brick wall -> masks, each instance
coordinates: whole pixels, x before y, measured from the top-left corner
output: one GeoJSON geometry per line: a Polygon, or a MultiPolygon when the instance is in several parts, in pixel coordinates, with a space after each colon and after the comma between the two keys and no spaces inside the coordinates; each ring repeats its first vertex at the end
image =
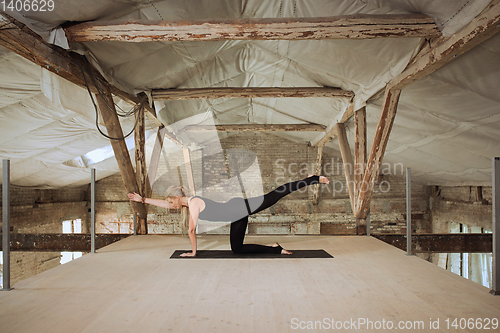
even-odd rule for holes
{"type": "Polygon", "coordinates": [[[446,187],[441,186],[434,188],[434,197],[430,199],[431,209],[432,231],[435,233],[448,233],[450,230],[450,223],[458,223],[467,225],[473,227],[478,227],[491,230],[492,226],[492,187],[481,187],[482,201],[477,201],[475,187],[467,186],[446,187]]]}
{"type": "MultiPolygon", "coordinates": [[[[90,218],[88,210],[90,206],[87,201],[88,191],[88,186],[62,189],[41,189],[21,188],[12,186],[11,191],[11,232],[16,233],[62,233],[62,222],[66,220],[82,219],[82,232],[87,232],[90,218]]],[[[27,252],[11,251],[11,284],[13,285],[19,281],[60,265],[61,252],[27,252]]]]}

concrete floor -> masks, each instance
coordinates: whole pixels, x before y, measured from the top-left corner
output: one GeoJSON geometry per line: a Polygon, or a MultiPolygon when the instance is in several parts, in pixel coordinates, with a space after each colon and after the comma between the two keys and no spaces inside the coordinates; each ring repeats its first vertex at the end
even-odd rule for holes
{"type": "MultiPolygon", "coordinates": [[[[481,320],[484,326],[488,320],[500,318],[500,296],[488,295],[488,289],[418,258],[406,256],[404,252],[373,238],[364,236],[248,236],[247,241],[268,244],[278,241],[287,249],[326,249],[335,259],[260,259],[196,260],[168,259],[175,249],[189,249],[189,238],[178,236],[149,235],[145,236],[133,236],[71,262],[17,283],[14,290],[0,292],[0,332],[278,332],[323,330],[331,331],[332,319],[337,331],[386,331],[389,326],[400,332],[451,332],[454,318],[481,320]],[[436,328],[439,319],[439,329],[430,329],[431,321],[436,328]],[[397,329],[401,322],[403,329],[397,329]]],[[[228,236],[200,236],[198,249],[229,249],[228,236]]],[[[484,331],[477,328],[457,331],[484,331]]]]}

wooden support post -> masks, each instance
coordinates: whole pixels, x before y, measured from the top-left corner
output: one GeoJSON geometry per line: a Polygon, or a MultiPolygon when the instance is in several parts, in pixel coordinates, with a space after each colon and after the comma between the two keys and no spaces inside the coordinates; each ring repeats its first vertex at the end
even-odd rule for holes
{"type": "Polygon", "coordinates": [[[338,140],[343,162],[344,171],[346,179],[346,184],[348,189],[351,206],[352,211],[354,212],[354,186],[353,175],[353,160],[351,150],[347,138],[344,124],[338,123],[335,126],[336,131],[338,136],[338,140]]]}
{"type": "Polygon", "coordinates": [[[185,165],[189,188],[192,195],[195,195],[195,189],[194,180],[191,163],[190,152],[188,148],[184,148],[183,150],[185,165]]]}
{"type": "MultiPolygon", "coordinates": [[[[323,154],[324,146],[318,146],[317,155],[315,175],[316,175],[320,176],[321,174],[323,158],[323,154]]],[[[313,205],[318,205],[319,201],[320,191],[320,184],[318,184],[313,186],[313,205]]]]}
{"type": "Polygon", "coordinates": [[[378,178],[378,174],[385,152],[391,130],[395,119],[399,98],[401,91],[386,89],[381,113],[367,163],[362,183],[367,186],[366,191],[360,191],[356,205],[357,209],[356,216],[358,218],[365,219],[369,210],[370,203],[372,198],[374,185],[378,178]]]}
{"type": "MultiPolygon", "coordinates": [[[[354,180],[355,184],[354,189],[354,198],[357,198],[359,195],[360,189],[364,188],[362,182],[366,166],[367,152],[366,138],[367,134],[366,127],[366,108],[364,107],[355,112],[355,134],[354,157],[354,180]]],[[[353,212],[356,216],[358,207],[355,206],[353,212]]],[[[356,200],[355,203],[356,206],[356,200]]]]}
{"type": "MultiPolygon", "coordinates": [[[[146,196],[147,192],[147,171],[146,167],[145,146],[145,121],[143,108],[141,108],[135,113],[136,121],[136,126],[134,130],[135,148],[136,181],[139,191],[138,193],[142,196],[146,196]]],[[[147,206],[143,205],[146,212],[146,216],[140,216],[138,220],[137,226],[138,230],[136,232],[140,234],[145,234],[144,230],[147,230],[147,206]]]]}
{"type": "MultiPolygon", "coordinates": [[[[118,138],[115,140],[110,140],[120,171],[127,192],[139,192],[139,188],[136,180],[134,171],[129,152],[124,139],[123,138],[123,133],[114,105],[109,86],[106,85],[101,87],[102,94],[96,94],[97,102],[105,125],[109,136],[113,138],[118,138]]],[[[142,218],[144,221],[144,226],[139,223],[138,234],[147,234],[147,226],[145,225],[147,213],[144,204],[136,202],[131,202],[133,212],[138,214],[139,222],[142,218]]]]}

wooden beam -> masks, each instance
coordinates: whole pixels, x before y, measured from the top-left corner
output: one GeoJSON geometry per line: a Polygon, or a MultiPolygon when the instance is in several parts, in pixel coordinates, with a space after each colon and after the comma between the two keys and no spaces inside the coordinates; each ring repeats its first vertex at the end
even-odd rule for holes
{"type": "Polygon", "coordinates": [[[195,195],[195,189],[194,178],[192,170],[191,160],[190,156],[190,152],[188,148],[183,148],[184,159],[189,188],[192,195],[195,195]]]}
{"type": "MultiPolygon", "coordinates": [[[[91,248],[91,234],[30,234],[10,233],[10,247],[11,251],[50,251],[55,252],[72,251],[77,251],[90,252],[91,248]]],[[[96,248],[98,249],[130,236],[130,234],[96,234],[96,248]]],[[[2,240],[0,236],[0,247],[2,243],[2,240]]]]}
{"type": "MultiPolygon", "coordinates": [[[[315,175],[321,176],[323,158],[323,154],[324,146],[319,146],[317,155],[315,175]]],[[[319,201],[320,188],[320,184],[318,184],[313,186],[313,205],[318,205],[319,201]]]]}
{"type": "MultiPolygon", "coordinates": [[[[144,112],[142,108],[135,114],[136,120],[136,126],[134,130],[135,148],[136,181],[140,195],[146,198],[147,194],[147,171],[146,167],[145,144],[145,121],[144,112]]],[[[139,216],[137,225],[135,230],[137,234],[144,234],[144,230],[147,230],[147,220],[146,220],[148,208],[147,205],[144,205],[144,209],[146,213],[146,216],[139,216]]]]}
{"type": "Polygon", "coordinates": [[[158,128],[157,137],[153,149],[149,165],[148,174],[148,178],[150,185],[151,192],[147,193],[147,197],[151,197],[153,185],[155,181],[161,155],[163,146],[163,141],[165,136],[166,128],[162,126],[158,128]]]}
{"type": "Polygon", "coordinates": [[[500,3],[497,1],[492,1],[490,5],[485,8],[482,13],[475,18],[465,27],[450,37],[437,40],[435,46],[423,49],[423,53],[417,56],[411,65],[387,84],[388,89],[395,90],[401,90],[418,80],[429,75],[449,62],[464,53],[486,40],[500,31],[500,3]]]}
{"type": "MultiPolygon", "coordinates": [[[[362,188],[362,182],[365,170],[366,163],[367,157],[367,143],[366,138],[367,134],[366,123],[366,108],[364,107],[355,112],[355,134],[354,157],[354,198],[358,197],[360,188],[362,188]]],[[[356,215],[357,208],[356,206],[352,212],[356,215]]],[[[355,201],[355,206],[357,203],[355,201]]]]}
{"type": "Polygon", "coordinates": [[[344,124],[338,123],[335,126],[338,137],[339,146],[343,162],[344,171],[351,205],[351,207],[354,214],[355,208],[354,192],[353,169],[353,160],[351,150],[348,142],[344,124]]]}
{"type": "Polygon", "coordinates": [[[235,98],[270,98],[293,97],[297,98],[310,97],[326,97],[347,98],[352,99],[355,93],[343,90],[338,88],[322,87],[247,87],[243,88],[239,87],[215,87],[211,88],[172,89],[157,89],[152,91],[152,95],[155,100],[179,100],[202,99],[235,98]]]}
{"type": "MultiPolygon", "coordinates": [[[[492,252],[492,234],[482,234],[457,233],[453,234],[412,234],[412,253],[485,253],[492,252]]],[[[406,234],[374,234],[373,236],[385,242],[405,251],[407,248],[406,234]]]]}
{"type": "Polygon", "coordinates": [[[69,42],[110,41],[138,42],[159,41],[202,41],[225,40],[293,40],[316,39],[366,39],[390,37],[422,37],[427,38],[441,35],[432,17],[422,14],[370,15],[369,13],[331,17],[307,18],[266,18],[206,20],[153,21],[147,20],[135,20],[108,22],[87,22],[69,26],[64,29],[69,42]]]}
{"type": "Polygon", "coordinates": [[[326,127],[324,125],[314,124],[227,124],[223,125],[189,125],[183,128],[183,131],[190,132],[197,132],[220,131],[231,131],[244,132],[253,131],[264,132],[287,131],[325,131],[326,127]]]}
{"type": "MultiPolygon", "coordinates": [[[[57,75],[77,85],[86,89],[86,83],[82,70],[88,69],[84,64],[86,61],[84,57],[56,46],[47,43],[38,35],[26,26],[13,18],[4,12],[0,12],[0,16],[5,22],[0,31],[0,44],[15,53],[57,75]]],[[[140,103],[140,98],[119,89],[113,86],[110,86],[112,93],[131,105],[136,105],[140,103]]],[[[92,74],[98,84],[103,84],[107,85],[107,82],[97,70],[89,65],[92,74]]],[[[148,117],[158,125],[161,125],[150,105],[145,105],[148,112],[148,117]]],[[[92,93],[99,93],[92,82],[87,82],[92,93]]]]}
{"type": "MultiPolygon", "coordinates": [[[[125,187],[128,193],[134,192],[139,193],[140,191],[136,180],[134,171],[127,146],[123,137],[123,133],[114,105],[111,93],[108,85],[101,87],[102,94],[96,94],[97,102],[105,125],[109,136],[113,138],[119,138],[121,139],[110,140],[120,171],[125,187]]],[[[138,229],[138,234],[146,234],[147,232],[146,220],[147,214],[144,204],[131,201],[131,205],[134,213],[138,215],[139,220],[138,229]]]]}
{"type": "Polygon", "coordinates": [[[386,89],[381,113],[370,152],[367,162],[362,184],[368,188],[360,190],[356,202],[357,211],[355,213],[357,218],[362,219],[366,219],[370,204],[374,186],[378,178],[379,169],[383,159],[391,130],[395,119],[399,98],[401,91],[399,90],[392,90],[386,89]]]}
{"type": "Polygon", "coordinates": [[[334,139],[337,135],[335,128],[335,124],[339,123],[338,122],[342,123],[346,123],[354,114],[354,104],[351,103],[349,106],[342,115],[340,121],[337,121],[337,119],[334,119],[331,124],[327,128],[330,130],[326,130],[324,135],[314,141],[311,142],[311,146],[320,146],[325,145],[330,141],[334,139]]]}

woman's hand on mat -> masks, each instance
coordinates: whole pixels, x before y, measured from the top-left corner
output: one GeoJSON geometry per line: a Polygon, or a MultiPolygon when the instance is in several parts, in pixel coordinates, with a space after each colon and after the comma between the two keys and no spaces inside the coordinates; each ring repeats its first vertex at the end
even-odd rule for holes
{"type": "Polygon", "coordinates": [[[195,257],[196,255],[196,253],[192,252],[186,252],[188,253],[183,253],[179,256],[182,257],[195,257]]]}
{"type": "Polygon", "coordinates": [[[135,193],[128,193],[128,197],[131,201],[142,202],[143,199],[142,196],[134,192],[135,193]]]}

